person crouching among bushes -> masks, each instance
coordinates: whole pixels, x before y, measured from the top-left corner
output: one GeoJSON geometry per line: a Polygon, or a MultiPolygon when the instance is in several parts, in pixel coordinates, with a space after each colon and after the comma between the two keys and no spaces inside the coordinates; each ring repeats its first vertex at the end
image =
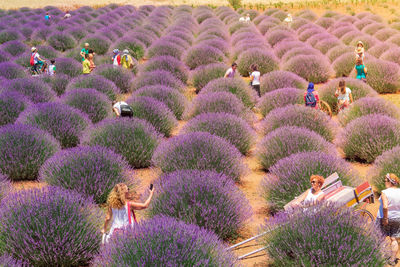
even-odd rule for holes
{"type": "Polygon", "coordinates": [[[313,175],[310,177],[311,189],[307,190],[307,192],[303,194],[299,197],[293,202],[292,206],[297,207],[295,206],[306,205],[315,204],[315,203],[323,200],[325,196],[324,192],[321,190],[325,180],[324,177],[317,175],[313,175]]]}
{"type": "Polygon", "coordinates": [[[392,254],[388,264],[393,266],[397,264],[399,260],[396,256],[399,249],[399,246],[396,238],[400,238],[400,189],[399,187],[400,183],[400,179],[396,175],[392,173],[388,173],[385,177],[385,183],[386,189],[382,191],[380,199],[380,208],[377,217],[377,221],[382,231],[386,236],[390,237],[392,254]]]}
{"type": "Polygon", "coordinates": [[[319,96],[317,92],[316,92],[314,88],[314,85],[311,81],[308,86],[307,90],[304,94],[304,96],[305,106],[310,107],[316,109],[318,109],[319,105],[319,96]]]}
{"type": "Polygon", "coordinates": [[[129,190],[127,185],[123,183],[118,183],[120,184],[115,185],[108,197],[107,202],[108,207],[103,229],[102,228],[103,238],[103,244],[109,241],[110,237],[115,233],[122,230],[127,227],[133,226],[134,223],[137,223],[135,214],[134,210],[141,210],[146,209],[149,205],[153,196],[154,189],[151,185],[149,190],[150,194],[146,201],[142,203],[135,202],[130,200],[130,195],[129,190]],[[111,221],[111,225],[109,233],[107,233],[108,226],[111,221]]]}
{"type": "Polygon", "coordinates": [[[351,104],[353,103],[353,99],[352,94],[350,88],[346,87],[346,84],[344,80],[341,80],[339,83],[339,87],[336,91],[335,93],[335,97],[337,97],[338,101],[338,111],[340,111],[347,107],[351,104]]]}
{"type": "Polygon", "coordinates": [[[112,109],[114,113],[115,113],[117,117],[133,117],[133,111],[131,107],[125,102],[123,101],[118,101],[120,102],[113,101],[112,104],[112,109]]]}

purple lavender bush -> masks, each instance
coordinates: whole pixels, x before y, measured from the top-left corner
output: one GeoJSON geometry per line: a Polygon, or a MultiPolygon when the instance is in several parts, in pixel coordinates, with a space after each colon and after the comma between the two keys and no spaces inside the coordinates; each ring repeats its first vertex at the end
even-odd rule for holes
{"type": "Polygon", "coordinates": [[[9,41],[5,43],[3,43],[0,47],[1,50],[6,52],[12,56],[13,57],[19,56],[20,55],[29,49],[28,46],[21,42],[17,40],[12,40],[14,41],[9,41]]]}
{"type": "Polygon", "coordinates": [[[5,254],[4,253],[1,257],[0,255],[0,260],[1,264],[5,267],[21,267],[28,266],[28,264],[24,261],[22,260],[18,260],[9,255],[5,254]]]}
{"type": "Polygon", "coordinates": [[[319,134],[327,140],[331,142],[334,138],[335,134],[336,123],[333,122],[329,116],[319,110],[313,109],[305,106],[299,105],[288,105],[288,106],[275,109],[268,113],[268,114],[261,123],[261,127],[264,134],[268,134],[274,130],[283,126],[296,126],[306,128],[319,134]]]}
{"type": "Polygon", "coordinates": [[[100,75],[113,82],[119,89],[121,93],[128,93],[132,91],[131,84],[134,77],[130,71],[122,67],[116,66],[111,65],[113,64],[103,64],[95,69],[94,73],[100,75]]]}
{"type": "Polygon", "coordinates": [[[177,121],[171,110],[163,103],[154,98],[146,96],[133,96],[126,101],[131,107],[133,111],[133,116],[138,118],[143,119],[151,123],[156,129],[158,131],[168,137],[171,135],[173,128],[177,126],[177,121]]]}
{"type": "Polygon", "coordinates": [[[379,194],[382,190],[386,189],[384,176],[388,173],[393,173],[399,176],[400,174],[400,145],[393,148],[384,152],[379,156],[375,160],[373,166],[369,169],[367,177],[371,177],[369,179],[373,184],[378,192],[379,194]]]}
{"type": "Polygon", "coordinates": [[[150,123],[144,120],[133,118],[120,118],[116,119],[107,119],[89,128],[86,132],[82,142],[84,145],[97,146],[102,146],[110,149],[124,157],[132,167],[141,168],[150,166],[152,157],[161,136],[150,123]]]}
{"type": "Polygon", "coordinates": [[[223,77],[226,71],[227,67],[225,64],[219,63],[213,63],[206,65],[200,66],[194,70],[193,71],[191,77],[193,81],[193,85],[196,89],[196,93],[200,92],[201,89],[205,86],[211,81],[215,79],[223,77]]]}
{"type": "Polygon", "coordinates": [[[186,112],[184,117],[188,118],[192,118],[200,114],[207,113],[211,112],[214,113],[222,112],[232,114],[236,116],[241,117],[250,121],[253,119],[249,111],[237,97],[231,93],[227,92],[216,92],[214,93],[207,93],[198,95],[192,102],[191,106],[186,112]]]}
{"type": "Polygon", "coordinates": [[[8,61],[10,61],[10,57],[9,53],[2,51],[0,51],[0,63],[8,61]]]}
{"type": "Polygon", "coordinates": [[[29,99],[28,99],[23,95],[17,92],[13,91],[4,91],[0,93],[0,126],[1,126],[15,122],[19,115],[23,111],[32,104],[29,99]]]}
{"type": "Polygon", "coordinates": [[[233,181],[224,175],[212,171],[182,170],[163,175],[156,182],[155,187],[158,189],[149,208],[149,213],[151,217],[161,215],[175,218],[183,221],[189,224],[194,224],[213,232],[220,238],[225,240],[237,238],[239,229],[241,229],[252,213],[251,208],[248,201],[244,195],[236,186],[233,181]]]}
{"type": "Polygon", "coordinates": [[[250,68],[252,64],[257,64],[261,75],[271,72],[275,70],[279,69],[278,60],[275,56],[272,51],[267,50],[263,50],[256,48],[250,49],[240,54],[237,62],[238,66],[238,70],[242,76],[249,77],[250,68]]]}
{"type": "Polygon", "coordinates": [[[74,59],[72,58],[57,58],[56,60],[57,74],[63,74],[67,75],[71,77],[75,77],[82,74],[82,65],[74,59]]]}
{"type": "Polygon", "coordinates": [[[61,103],[55,103],[50,102],[46,103],[41,103],[31,106],[21,113],[16,122],[33,126],[46,131],[53,135],[60,143],[63,148],[73,147],[78,145],[80,143],[80,139],[85,128],[90,125],[90,120],[86,115],[77,109],[71,107],[61,103]]]}
{"type": "Polygon", "coordinates": [[[139,40],[134,38],[124,37],[126,38],[121,38],[115,46],[117,48],[121,51],[128,49],[130,53],[131,56],[137,60],[139,60],[144,57],[145,51],[145,44],[144,44],[139,40]]]}
{"type": "Polygon", "coordinates": [[[152,58],[142,65],[141,72],[149,72],[157,70],[162,70],[167,71],[171,73],[177,78],[184,83],[186,83],[188,79],[189,73],[189,71],[185,64],[176,58],[171,56],[157,56],[159,57],[154,57],[152,58]]]}
{"type": "Polygon", "coordinates": [[[328,103],[335,114],[338,110],[337,103],[337,99],[335,96],[335,91],[337,90],[338,86],[340,80],[344,80],[346,83],[346,87],[350,88],[351,90],[354,101],[367,96],[372,97],[377,95],[376,91],[367,84],[359,80],[351,78],[338,78],[330,81],[323,85],[318,91],[320,99],[328,103]]]}
{"type": "Polygon", "coordinates": [[[294,57],[288,61],[283,65],[283,70],[289,71],[294,73],[307,80],[314,83],[319,83],[327,81],[329,77],[334,73],[326,57],[322,56],[306,55],[299,55],[294,57]]]}
{"type": "Polygon", "coordinates": [[[195,132],[173,137],[165,141],[159,145],[154,153],[152,160],[156,166],[160,168],[165,173],[172,172],[178,170],[210,170],[225,174],[235,181],[239,181],[246,170],[246,168],[241,161],[241,153],[232,145],[220,137],[204,132],[195,132]]]}
{"type": "MultiPolygon", "coordinates": [[[[91,48],[96,54],[100,55],[104,55],[108,50],[111,44],[109,40],[104,37],[103,37],[100,35],[92,35],[84,37],[81,42],[82,44],[87,43],[89,43],[91,48]]],[[[73,47],[68,47],[71,48],[73,47]]]]}
{"type": "Polygon", "coordinates": [[[185,96],[181,93],[175,89],[167,86],[159,85],[149,86],[143,87],[134,92],[132,96],[136,97],[140,96],[144,96],[153,98],[163,103],[172,111],[174,115],[177,119],[181,119],[184,111],[187,106],[187,100],[185,96]]]}
{"type": "Polygon", "coordinates": [[[292,126],[283,126],[271,132],[263,138],[257,146],[256,155],[262,166],[265,170],[269,170],[274,164],[280,160],[293,154],[301,152],[318,151],[324,152],[330,154],[335,154],[335,149],[334,145],[328,142],[320,135],[308,129],[292,126]]]}
{"type": "Polygon", "coordinates": [[[378,114],[371,114],[352,120],[340,133],[337,142],[339,146],[345,154],[347,159],[357,161],[371,163],[380,155],[384,152],[400,144],[400,122],[387,116],[378,114]]]}
{"type": "Polygon", "coordinates": [[[188,50],[184,57],[184,61],[187,66],[192,70],[200,66],[201,65],[205,65],[213,63],[222,62],[224,61],[224,54],[218,49],[211,46],[200,44],[195,46],[194,46],[188,50]]]}
{"type": "Polygon", "coordinates": [[[27,74],[24,68],[19,65],[15,63],[6,61],[7,62],[1,62],[0,65],[0,77],[3,77],[10,80],[18,78],[23,78],[27,76],[27,74]]]}
{"type": "Polygon", "coordinates": [[[94,266],[134,266],[139,264],[157,266],[234,266],[236,262],[234,255],[226,250],[223,244],[214,233],[193,224],[186,224],[173,218],[162,216],[157,216],[152,219],[146,221],[124,231],[121,236],[117,236],[111,239],[109,243],[101,249],[100,254],[94,259],[94,266]]]}
{"type": "Polygon", "coordinates": [[[22,94],[34,103],[46,102],[51,101],[55,98],[55,94],[47,84],[41,80],[34,77],[29,78],[18,78],[5,83],[4,87],[8,91],[15,91],[22,94]]]}
{"type": "Polygon", "coordinates": [[[281,58],[288,52],[292,49],[294,48],[305,47],[309,47],[302,42],[298,41],[286,41],[285,39],[285,41],[277,43],[274,47],[274,52],[278,58],[281,58]]]}
{"type": "Polygon", "coordinates": [[[198,132],[207,132],[212,134],[223,138],[232,144],[243,154],[245,154],[251,149],[255,142],[256,133],[249,125],[246,121],[234,115],[227,113],[204,113],[197,116],[192,119],[183,127],[182,131],[183,133],[198,132]]]}
{"type": "Polygon", "coordinates": [[[399,66],[395,63],[383,60],[370,58],[366,60],[365,64],[368,68],[367,82],[373,89],[379,93],[396,93],[400,84],[400,70],[399,66]]]}
{"type": "Polygon", "coordinates": [[[349,76],[350,73],[354,70],[355,66],[355,59],[354,52],[348,52],[338,57],[336,60],[332,62],[332,66],[336,76],[337,77],[349,76]]]}
{"type": "Polygon", "coordinates": [[[140,88],[147,86],[156,85],[161,85],[170,87],[178,90],[179,91],[183,92],[185,85],[171,73],[167,71],[163,70],[156,70],[154,71],[141,73],[134,81],[133,83],[133,87],[134,91],[135,91],[140,88]]]}
{"type": "Polygon", "coordinates": [[[48,187],[41,189],[24,190],[10,194],[1,202],[0,212],[1,216],[0,239],[3,251],[18,260],[28,261],[31,266],[76,266],[88,264],[100,248],[100,231],[101,211],[95,207],[93,201],[75,192],[55,187],[48,187]]]}
{"type": "Polygon", "coordinates": [[[68,84],[70,80],[70,78],[68,75],[60,73],[57,73],[57,75],[49,76],[51,75],[46,75],[42,77],[41,77],[44,82],[51,86],[52,90],[58,95],[56,96],[61,96],[65,91],[68,84]]]}
{"type": "MultiPolygon", "coordinates": [[[[349,46],[341,45],[338,46],[336,46],[330,49],[326,54],[326,55],[332,63],[333,62],[339,57],[344,54],[349,52],[353,52],[353,60],[354,58],[354,48],[349,46]]],[[[369,50],[368,52],[370,52],[369,50]]]]}
{"type": "Polygon", "coordinates": [[[8,194],[12,191],[12,185],[10,179],[6,176],[0,173],[0,200],[4,198],[8,194]]]}
{"type": "Polygon", "coordinates": [[[61,32],[57,32],[55,33],[54,33],[48,37],[47,41],[51,47],[52,46],[55,49],[63,52],[64,51],[73,48],[77,45],[75,40],[74,37],[67,33],[61,32]]]}
{"type": "Polygon", "coordinates": [[[105,94],[101,93],[94,89],[77,88],[79,89],[70,90],[60,98],[61,102],[67,105],[77,109],[86,114],[92,122],[92,123],[96,123],[112,115],[111,102],[105,94]]]}
{"type": "Polygon", "coordinates": [[[44,131],[38,129],[27,125],[15,124],[9,124],[4,126],[0,127],[0,172],[8,176],[12,180],[33,180],[37,178],[38,172],[41,165],[56,152],[61,149],[59,143],[51,136],[44,131]]]}
{"type": "Polygon", "coordinates": [[[289,202],[310,188],[310,179],[311,175],[320,175],[326,178],[335,172],[337,172],[343,184],[350,186],[358,186],[362,181],[358,173],[352,169],[351,165],[344,160],[334,155],[316,151],[293,154],[276,162],[269,170],[269,174],[264,179],[261,185],[262,189],[262,194],[272,211],[280,210],[289,202]]]}
{"type": "Polygon", "coordinates": [[[263,230],[275,229],[272,233],[264,238],[262,243],[266,245],[268,253],[271,257],[273,264],[277,266],[292,266],[300,263],[306,266],[336,266],[340,265],[357,266],[385,266],[388,251],[384,244],[384,237],[376,224],[369,223],[351,208],[340,206],[330,202],[318,204],[310,208],[305,209],[301,207],[295,209],[289,213],[280,213],[267,222],[263,230]]]}
{"type": "MultiPolygon", "coordinates": [[[[276,29],[272,28],[266,35],[266,39],[269,44],[273,47],[283,40],[285,39],[290,40],[290,39],[294,39],[294,33],[288,30],[280,29],[276,29]]],[[[286,42],[286,41],[287,40],[283,41],[286,42]]]]}
{"type": "Polygon", "coordinates": [[[131,184],[130,177],[132,171],[126,161],[118,154],[107,148],[97,146],[92,147],[78,147],[60,151],[47,160],[42,166],[39,172],[39,179],[51,185],[65,188],[79,193],[93,199],[98,204],[102,204],[106,202],[108,195],[113,188],[115,184],[122,183],[126,183],[131,184]]]}
{"type": "Polygon", "coordinates": [[[161,56],[170,56],[175,58],[180,59],[184,50],[182,47],[176,44],[169,41],[164,40],[160,40],[158,41],[153,43],[149,48],[147,52],[147,57],[149,58],[161,56]]]}
{"type": "Polygon", "coordinates": [[[9,41],[22,39],[20,34],[16,31],[12,29],[6,29],[1,31],[0,32],[0,44],[2,44],[9,41]]]}
{"type": "Polygon", "coordinates": [[[255,104],[257,99],[257,95],[256,91],[251,88],[243,79],[238,78],[230,79],[223,78],[219,78],[211,81],[201,90],[200,95],[209,93],[218,92],[229,92],[235,95],[237,98],[241,100],[246,107],[253,107],[255,104]]]}
{"type": "Polygon", "coordinates": [[[400,62],[399,58],[400,56],[400,48],[396,47],[392,48],[387,47],[389,48],[384,52],[383,51],[379,58],[383,60],[393,62],[399,64],[400,62]]]}
{"type": "Polygon", "coordinates": [[[273,71],[263,75],[260,80],[260,87],[261,95],[264,95],[265,93],[273,91],[277,89],[284,88],[293,88],[306,89],[308,84],[306,80],[299,76],[294,73],[286,71],[273,71]]]}
{"type": "Polygon", "coordinates": [[[66,92],[79,88],[91,88],[95,89],[100,92],[106,94],[110,100],[116,100],[117,94],[120,93],[118,89],[115,84],[111,81],[99,75],[92,74],[90,75],[84,75],[77,77],[72,80],[71,80],[66,89],[66,92]]]}
{"type": "Polygon", "coordinates": [[[388,101],[382,98],[374,97],[365,97],[356,101],[348,108],[339,113],[338,116],[339,120],[342,125],[346,125],[353,120],[366,115],[373,114],[378,114],[385,115],[391,117],[395,119],[400,119],[400,111],[395,105],[388,101]]]}
{"type": "Polygon", "coordinates": [[[256,106],[260,111],[264,118],[270,111],[276,108],[285,107],[283,106],[299,104],[304,104],[304,98],[303,100],[304,91],[300,90],[296,88],[280,88],[282,89],[277,89],[270,92],[265,93],[260,99],[256,106]]]}

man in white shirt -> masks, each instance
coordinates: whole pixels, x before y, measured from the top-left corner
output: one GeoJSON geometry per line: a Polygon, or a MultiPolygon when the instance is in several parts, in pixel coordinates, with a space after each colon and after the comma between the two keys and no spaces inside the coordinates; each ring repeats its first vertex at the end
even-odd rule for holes
{"type": "Polygon", "coordinates": [[[226,72],[224,76],[224,78],[234,78],[235,76],[237,67],[237,63],[233,62],[235,63],[232,63],[231,68],[229,68],[226,72]]]}

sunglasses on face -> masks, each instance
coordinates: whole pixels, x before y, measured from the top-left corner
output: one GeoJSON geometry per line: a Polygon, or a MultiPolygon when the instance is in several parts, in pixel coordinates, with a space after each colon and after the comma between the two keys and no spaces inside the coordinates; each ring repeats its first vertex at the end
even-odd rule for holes
{"type": "Polygon", "coordinates": [[[317,184],[317,181],[311,181],[311,184],[317,184]]]}

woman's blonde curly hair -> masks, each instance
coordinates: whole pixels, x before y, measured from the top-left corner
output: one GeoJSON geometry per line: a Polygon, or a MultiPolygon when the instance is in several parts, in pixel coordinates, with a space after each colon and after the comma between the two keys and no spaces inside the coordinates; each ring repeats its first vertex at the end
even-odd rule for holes
{"type": "Polygon", "coordinates": [[[127,185],[123,184],[125,183],[120,183],[114,186],[114,187],[110,193],[107,200],[107,203],[111,208],[120,209],[125,206],[127,200],[126,197],[125,192],[122,191],[122,188],[127,185]]]}

